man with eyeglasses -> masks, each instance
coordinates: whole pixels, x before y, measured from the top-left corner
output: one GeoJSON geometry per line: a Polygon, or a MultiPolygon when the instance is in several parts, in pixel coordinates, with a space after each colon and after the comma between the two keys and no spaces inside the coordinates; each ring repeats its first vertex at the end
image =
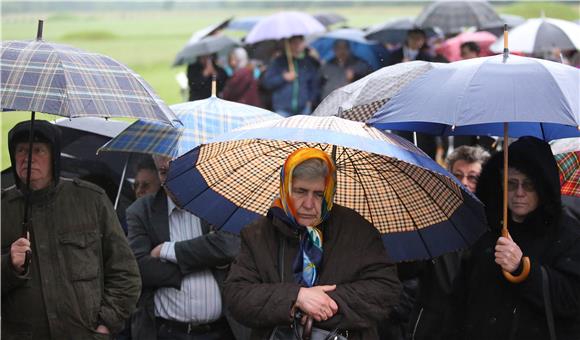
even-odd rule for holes
{"type": "Polygon", "coordinates": [[[461,339],[580,339],[580,230],[577,220],[566,214],[562,206],[558,169],[550,148],[546,142],[533,137],[523,137],[509,146],[509,161],[507,193],[509,238],[500,236],[503,216],[503,154],[495,154],[484,167],[477,188],[477,195],[485,205],[490,231],[483,235],[473,247],[458,279],[456,309],[453,314],[457,319],[451,322],[461,339]],[[505,278],[502,271],[518,276],[522,281],[515,283],[505,278]],[[529,272],[523,269],[524,257],[528,258],[531,263],[529,272]]]}
{"type": "Polygon", "coordinates": [[[146,158],[137,165],[137,169],[133,186],[134,191],[137,199],[142,197],[148,194],[152,194],[157,193],[161,186],[161,183],[158,176],[157,171],[155,164],[151,158],[146,158]]]}
{"type": "Polygon", "coordinates": [[[116,214],[108,197],[103,189],[86,181],[60,178],[60,131],[52,124],[46,121],[26,121],[18,124],[8,132],[8,147],[16,183],[2,192],[1,207],[2,228],[1,233],[2,339],[109,339],[121,329],[125,320],[133,310],[140,292],[141,282],[137,264],[121,228],[116,214]],[[22,225],[27,205],[29,220],[28,231],[24,236],[22,225]],[[33,132],[33,144],[29,143],[31,128],[33,132]],[[32,145],[31,156],[29,166],[29,150],[32,145]],[[29,176],[30,188],[25,185],[29,176]],[[24,203],[28,194],[29,204],[24,203]]]}

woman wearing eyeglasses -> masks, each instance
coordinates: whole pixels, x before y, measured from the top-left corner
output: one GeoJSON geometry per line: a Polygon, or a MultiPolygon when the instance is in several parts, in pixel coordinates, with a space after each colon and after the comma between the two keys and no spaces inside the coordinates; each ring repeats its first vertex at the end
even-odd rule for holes
{"type": "Polygon", "coordinates": [[[509,226],[510,238],[501,237],[503,154],[495,154],[484,167],[479,179],[476,193],[485,205],[490,229],[472,248],[456,283],[455,296],[456,319],[450,327],[456,331],[453,338],[466,339],[580,339],[580,222],[563,212],[560,194],[560,184],[557,166],[548,143],[532,137],[523,137],[509,146],[508,194],[509,226]],[[504,277],[502,270],[515,275],[523,274],[524,281],[513,284],[504,277]],[[527,275],[523,269],[523,256],[530,259],[531,269],[527,275]]]}

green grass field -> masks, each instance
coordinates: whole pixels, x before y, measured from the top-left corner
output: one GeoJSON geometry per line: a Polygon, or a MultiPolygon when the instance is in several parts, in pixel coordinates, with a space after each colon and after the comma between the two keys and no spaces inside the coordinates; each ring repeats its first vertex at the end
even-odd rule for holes
{"type": "MultiPolygon", "coordinates": [[[[257,9],[229,9],[223,10],[175,11],[98,12],[35,14],[16,14],[2,13],[1,40],[32,39],[36,36],[37,19],[44,19],[44,40],[68,44],[83,49],[108,55],[125,64],[141,75],[169,105],[181,102],[178,85],[175,79],[177,73],[184,71],[184,67],[172,68],[171,64],[176,54],[187,41],[192,33],[202,28],[230,17],[266,15],[283,9],[281,8],[257,9]]],[[[422,6],[394,6],[386,2],[372,7],[360,6],[333,8],[308,8],[307,12],[314,13],[328,11],[340,13],[349,19],[348,24],[355,27],[362,27],[383,22],[393,17],[418,15],[422,6]]],[[[520,15],[527,17],[538,17],[543,9],[547,16],[577,19],[580,7],[576,2],[575,6],[552,3],[526,3],[497,8],[498,12],[520,15]]],[[[31,113],[25,112],[2,112],[1,169],[9,167],[9,158],[6,147],[7,132],[18,122],[29,118],[31,113]]],[[[39,114],[39,119],[54,119],[55,116],[39,114]]]]}

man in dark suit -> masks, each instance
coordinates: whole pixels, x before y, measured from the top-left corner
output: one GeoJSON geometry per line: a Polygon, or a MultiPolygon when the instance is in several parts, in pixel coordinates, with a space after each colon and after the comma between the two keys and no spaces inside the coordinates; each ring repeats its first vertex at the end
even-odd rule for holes
{"type": "MultiPolygon", "coordinates": [[[[135,339],[185,339],[190,340],[213,339],[235,339],[233,333],[239,339],[243,339],[244,331],[232,320],[226,320],[221,295],[221,284],[225,277],[225,270],[238,253],[240,248],[239,236],[230,233],[212,230],[210,225],[196,216],[176,207],[163,188],[155,194],[145,196],[139,199],[127,209],[128,235],[130,245],[137,259],[143,282],[143,292],[138,304],[137,310],[132,317],[132,334],[135,339]]],[[[170,158],[154,157],[160,180],[164,184],[170,158]]]]}
{"type": "Polygon", "coordinates": [[[407,37],[404,45],[399,48],[392,51],[386,61],[385,66],[390,66],[398,63],[417,60],[431,61],[431,57],[429,54],[426,44],[426,35],[423,30],[416,28],[417,29],[412,29],[407,32],[407,37]]]}

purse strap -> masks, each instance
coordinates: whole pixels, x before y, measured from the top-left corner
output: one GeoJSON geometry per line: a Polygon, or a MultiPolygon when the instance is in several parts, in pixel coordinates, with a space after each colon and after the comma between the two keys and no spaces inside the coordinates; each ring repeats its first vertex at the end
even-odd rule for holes
{"type": "Polygon", "coordinates": [[[551,296],[549,286],[549,278],[546,270],[544,266],[540,266],[542,275],[542,284],[544,304],[549,333],[550,335],[550,340],[556,340],[556,334],[555,329],[554,318],[551,301],[551,296]]]}

